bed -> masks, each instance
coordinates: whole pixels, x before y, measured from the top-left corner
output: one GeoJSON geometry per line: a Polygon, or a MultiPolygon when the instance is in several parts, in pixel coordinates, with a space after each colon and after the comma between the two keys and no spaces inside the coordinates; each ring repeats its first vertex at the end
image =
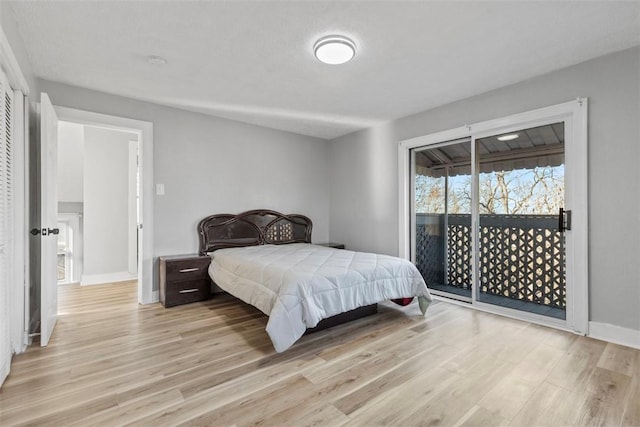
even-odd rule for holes
{"type": "Polygon", "coordinates": [[[390,256],[337,249],[311,244],[312,221],[304,215],[287,215],[269,210],[253,210],[236,215],[228,214],[211,215],[198,223],[201,255],[209,255],[212,259],[209,269],[209,274],[214,283],[223,290],[260,310],[269,316],[266,330],[277,352],[285,351],[310,329],[325,325],[333,325],[375,312],[376,303],[386,300],[417,297],[423,315],[432,299],[427,287],[416,267],[406,260],[390,256]]]}

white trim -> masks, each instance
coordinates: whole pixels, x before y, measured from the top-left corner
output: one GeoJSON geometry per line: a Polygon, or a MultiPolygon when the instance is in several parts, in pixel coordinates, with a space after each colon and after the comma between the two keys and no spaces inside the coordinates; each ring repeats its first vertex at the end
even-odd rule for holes
{"type": "Polygon", "coordinates": [[[467,302],[462,300],[435,295],[432,293],[433,299],[471,309],[487,313],[501,316],[546,327],[551,327],[569,332],[575,333],[576,332],[566,327],[565,322],[540,315],[485,303],[479,303],[472,305],[471,301],[467,302]]]}
{"type": "Polygon", "coordinates": [[[409,238],[411,229],[411,213],[409,207],[411,203],[411,191],[410,184],[411,180],[410,173],[411,169],[410,160],[410,149],[405,147],[401,142],[398,147],[398,163],[399,177],[398,181],[399,207],[399,257],[406,259],[410,259],[411,255],[411,239],[409,238]]]}
{"type": "Polygon", "coordinates": [[[14,148],[13,153],[14,177],[14,227],[16,231],[14,235],[14,274],[13,293],[14,298],[11,304],[11,329],[10,333],[13,352],[20,353],[26,350],[25,339],[24,335],[27,328],[25,324],[23,309],[28,292],[28,282],[26,282],[26,272],[28,264],[27,225],[26,195],[28,195],[24,165],[27,161],[26,151],[28,147],[26,140],[26,121],[27,105],[25,97],[21,91],[14,91],[14,98],[14,148]]]}
{"type": "Polygon", "coordinates": [[[67,222],[73,232],[71,245],[72,249],[71,259],[72,263],[71,274],[70,280],[64,283],[72,283],[79,282],[83,272],[83,261],[82,257],[83,251],[82,243],[83,243],[82,229],[80,225],[81,223],[82,213],[62,213],[58,212],[58,222],[67,222]]]}
{"type": "Polygon", "coordinates": [[[569,181],[568,205],[572,211],[572,230],[567,232],[574,234],[567,249],[567,253],[573,258],[573,268],[571,272],[567,271],[567,280],[571,280],[575,284],[581,284],[573,295],[567,295],[572,298],[573,303],[567,314],[568,326],[582,334],[587,334],[588,330],[589,314],[588,300],[589,280],[588,268],[589,264],[588,249],[589,230],[588,223],[588,102],[587,98],[578,99],[572,110],[572,122],[571,143],[568,147],[565,140],[565,145],[570,152],[571,157],[574,161],[574,166],[564,178],[569,181]]]}
{"type": "Polygon", "coordinates": [[[56,111],[60,120],[110,129],[119,130],[125,130],[139,134],[142,153],[139,160],[139,166],[142,184],[142,192],[140,196],[142,222],[143,228],[140,233],[141,239],[141,256],[139,260],[140,265],[138,269],[139,275],[138,300],[139,304],[149,304],[159,301],[158,296],[153,291],[153,194],[153,124],[150,122],[63,107],[56,107],[56,111]],[[149,230],[146,234],[143,230],[149,230]]]}
{"type": "Polygon", "coordinates": [[[469,126],[465,125],[457,128],[421,136],[401,141],[400,141],[399,145],[406,150],[423,146],[465,138],[471,138],[471,130],[469,126]]]}
{"type": "Polygon", "coordinates": [[[496,131],[506,133],[519,129],[523,126],[530,126],[534,127],[548,122],[555,119],[561,119],[572,114],[576,114],[583,105],[586,106],[587,98],[577,98],[579,99],[559,104],[541,108],[496,119],[489,120],[417,137],[404,140],[399,142],[400,147],[404,148],[403,152],[413,148],[465,138],[469,138],[474,135],[479,138],[494,135],[496,131]]]}
{"type": "Polygon", "coordinates": [[[589,321],[589,331],[588,336],[592,338],[597,339],[638,349],[640,349],[640,330],[636,330],[599,322],[589,321]]]}
{"type": "Polygon", "coordinates": [[[478,301],[472,306],[482,311],[504,316],[537,324],[544,326],[570,331],[580,335],[585,335],[570,328],[565,320],[542,315],[526,311],[478,301]]]}
{"type": "Polygon", "coordinates": [[[0,367],[0,385],[2,385],[7,377],[10,371],[11,360],[10,358],[7,362],[3,363],[0,367]]]}
{"type": "Polygon", "coordinates": [[[107,284],[126,281],[136,280],[139,276],[130,274],[128,271],[124,271],[120,272],[116,272],[112,273],[100,274],[83,275],[80,284],[83,286],[92,285],[107,284]]]}
{"type": "Polygon", "coordinates": [[[23,205],[24,209],[23,216],[24,225],[23,234],[24,241],[23,258],[24,262],[23,267],[23,275],[24,279],[22,292],[24,296],[23,299],[23,307],[21,312],[23,319],[23,328],[21,348],[21,352],[25,352],[30,343],[29,333],[30,323],[30,302],[31,276],[30,272],[31,264],[31,252],[30,241],[28,233],[31,225],[31,220],[30,216],[31,208],[31,198],[29,193],[30,185],[30,164],[29,129],[30,123],[29,104],[27,96],[24,96],[24,124],[23,135],[24,139],[23,144],[23,163],[16,165],[18,171],[22,165],[23,169],[24,190],[20,197],[24,200],[23,205]]]}
{"type": "Polygon", "coordinates": [[[128,240],[128,270],[130,274],[137,274],[138,270],[138,266],[137,239],[138,235],[137,200],[137,170],[138,140],[129,141],[128,148],[128,179],[127,186],[128,192],[127,196],[128,220],[127,236],[128,240]]]}
{"type": "MultiPolygon", "coordinates": [[[[588,209],[587,132],[588,102],[586,98],[578,98],[577,100],[460,127],[431,134],[400,141],[398,149],[399,181],[399,257],[410,259],[410,237],[409,233],[412,213],[408,208],[411,202],[411,193],[409,187],[409,153],[411,149],[469,137],[474,139],[513,131],[527,127],[534,127],[559,121],[565,121],[565,144],[566,156],[572,160],[572,168],[565,173],[566,185],[566,205],[572,212],[572,238],[567,240],[567,265],[571,265],[572,269],[567,269],[567,283],[571,283],[572,287],[567,289],[567,314],[566,327],[580,334],[586,334],[588,325],[588,209]]],[[[552,319],[547,323],[554,327],[558,327],[552,319]]],[[[479,308],[476,300],[471,307],[479,308]]]]}
{"type": "Polygon", "coordinates": [[[29,197],[27,197],[29,185],[29,149],[27,139],[29,132],[29,108],[27,98],[30,93],[30,88],[4,31],[0,25],[0,62],[10,86],[15,90],[14,101],[21,97],[22,110],[17,107],[14,111],[22,111],[22,117],[18,114],[14,115],[15,122],[14,131],[20,129],[15,135],[14,167],[15,191],[15,229],[23,231],[15,234],[14,256],[15,272],[15,296],[12,306],[11,318],[15,320],[14,326],[21,325],[22,332],[10,331],[12,339],[12,350],[17,353],[25,352],[28,344],[29,312],[29,284],[30,280],[29,265],[29,240],[26,235],[26,231],[30,223],[29,214],[29,197]]]}
{"type": "Polygon", "coordinates": [[[435,296],[440,297],[436,299],[447,301],[454,301],[464,303],[470,305],[473,298],[462,295],[454,294],[448,294],[445,292],[430,288],[429,290],[431,295],[435,297],[435,296]]]}
{"type": "MultiPolygon", "coordinates": [[[[471,280],[471,299],[473,305],[477,305],[479,297],[478,290],[480,280],[479,275],[479,258],[478,256],[480,249],[479,239],[473,236],[480,236],[479,229],[479,223],[478,219],[480,214],[479,203],[480,198],[479,185],[480,161],[476,141],[477,137],[472,134],[470,143],[471,159],[471,181],[472,186],[471,191],[472,195],[471,212],[471,265],[472,269],[471,280]]],[[[448,240],[448,229],[446,229],[445,240],[448,240]]],[[[448,193],[448,188],[444,191],[448,193]]]]}
{"type": "Polygon", "coordinates": [[[9,82],[13,89],[22,91],[24,95],[28,96],[30,92],[29,86],[16,58],[3,29],[0,27],[0,62],[9,82]]]}

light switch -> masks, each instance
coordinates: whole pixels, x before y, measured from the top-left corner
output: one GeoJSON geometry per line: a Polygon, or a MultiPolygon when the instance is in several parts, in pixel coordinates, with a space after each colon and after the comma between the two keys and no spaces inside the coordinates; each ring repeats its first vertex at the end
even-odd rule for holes
{"type": "Polygon", "coordinates": [[[164,195],[165,193],[165,191],[164,184],[156,184],[156,194],[159,195],[164,195]]]}

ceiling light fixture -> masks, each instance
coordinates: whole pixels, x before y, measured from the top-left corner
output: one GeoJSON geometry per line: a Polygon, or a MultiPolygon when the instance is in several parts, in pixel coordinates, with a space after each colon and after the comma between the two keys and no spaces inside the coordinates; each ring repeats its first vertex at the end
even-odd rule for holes
{"type": "Polygon", "coordinates": [[[355,55],[355,43],[351,40],[343,36],[335,35],[334,35],[321,38],[315,43],[313,48],[315,56],[321,61],[327,64],[335,65],[345,63],[351,60],[355,55]]]}
{"type": "Polygon", "coordinates": [[[513,134],[508,134],[497,137],[498,140],[501,141],[508,141],[516,139],[519,137],[519,134],[515,133],[513,134]]]}
{"type": "Polygon", "coordinates": [[[155,55],[151,55],[147,57],[147,62],[150,64],[158,66],[166,65],[168,61],[164,58],[160,56],[155,55]]]}

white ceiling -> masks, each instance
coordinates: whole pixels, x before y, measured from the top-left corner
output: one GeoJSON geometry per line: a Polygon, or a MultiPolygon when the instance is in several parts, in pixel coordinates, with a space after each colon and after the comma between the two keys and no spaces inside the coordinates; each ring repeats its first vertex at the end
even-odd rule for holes
{"type": "Polygon", "coordinates": [[[640,1],[552,2],[505,1],[499,2],[403,2],[223,1],[187,2],[123,1],[98,2],[92,1],[50,2],[14,1],[11,5],[36,75],[45,79],[317,137],[331,138],[501,87],[615,51],[640,44],[640,1]],[[315,59],[311,48],[316,40],[331,33],[349,36],[357,45],[356,59],[344,65],[324,65],[315,59]],[[169,61],[164,67],[148,63],[148,55],[160,55],[169,61]]]}

